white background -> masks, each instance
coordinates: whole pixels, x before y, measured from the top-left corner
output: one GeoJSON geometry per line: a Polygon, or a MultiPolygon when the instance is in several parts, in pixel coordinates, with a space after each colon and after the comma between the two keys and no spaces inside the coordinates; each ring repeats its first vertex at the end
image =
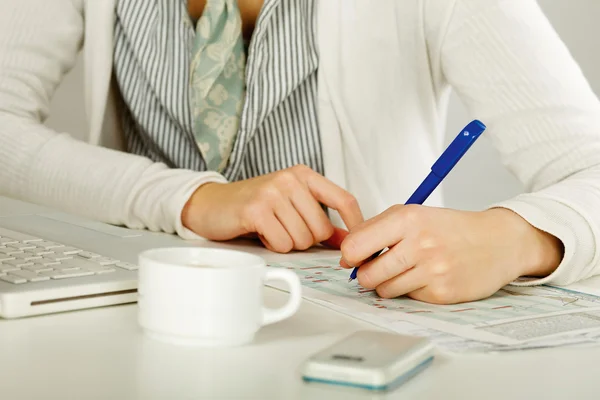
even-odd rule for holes
{"type": "MultiPolygon", "coordinates": [[[[445,193],[447,206],[464,209],[481,209],[494,202],[511,197],[522,190],[522,186],[502,165],[498,155],[484,134],[447,179],[443,188],[445,193]]],[[[598,45],[600,41],[600,0],[539,0],[540,4],[580,65],[596,94],[600,94],[600,53],[598,45]]],[[[46,124],[57,130],[70,133],[79,138],[86,129],[82,91],[82,70],[81,60],[63,83],[54,97],[51,116],[46,124]]],[[[451,140],[466,123],[477,116],[470,116],[457,98],[453,96],[449,110],[447,138],[451,140]]]]}

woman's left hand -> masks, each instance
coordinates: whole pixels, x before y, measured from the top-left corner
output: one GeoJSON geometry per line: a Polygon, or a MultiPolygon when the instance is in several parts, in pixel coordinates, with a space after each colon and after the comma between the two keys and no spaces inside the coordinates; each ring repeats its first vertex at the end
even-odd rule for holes
{"type": "Polygon", "coordinates": [[[376,290],[381,297],[390,298],[406,295],[414,299],[437,304],[451,304],[481,299],[490,296],[502,287],[521,276],[546,276],[556,269],[563,257],[563,246],[559,239],[535,228],[517,214],[507,209],[496,208],[480,212],[471,212],[412,205],[404,206],[396,205],[377,216],[354,227],[341,245],[342,255],[341,265],[347,268],[358,265],[379,250],[389,247],[388,251],[376,258],[361,265],[358,274],[358,281],[363,287],[376,290]]]}

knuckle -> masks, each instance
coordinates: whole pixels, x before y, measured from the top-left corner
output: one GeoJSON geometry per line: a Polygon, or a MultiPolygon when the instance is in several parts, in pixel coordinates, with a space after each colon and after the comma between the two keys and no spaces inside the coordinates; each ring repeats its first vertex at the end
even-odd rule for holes
{"type": "Polygon", "coordinates": [[[438,285],[431,289],[430,293],[430,297],[429,301],[436,304],[449,304],[454,303],[454,295],[453,291],[451,287],[447,285],[438,285]]]}
{"type": "Polygon", "coordinates": [[[376,286],[369,275],[369,274],[359,269],[357,277],[359,285],[367,289],[374,289],[377,287],[376,286]]]}
{"type": "Polygon", "coordinates": [[[387,269],[390,270],[386,272],[394,272],[391,270],[395,270],[399,268],[406,267],[410,267],[406,254],[406,253],[397,250],[393,250],[391,254],[393,258],[393,263],[387,264],[387,269]]]}
{"type": "Polygon", "coordinates": [[[344,192],[344,194],[342,200],[342,206],[348,209],[358,207],[358,201],[353,195],[348,192],[344,192]]]}
{"type": "Polygon", "coordinates": [[[377,294],[382,298],[391,299],[397,297],[393,295],[393,294],[389,289],[388,287],[379,285],[379,287],[375,288],[377,294]]]}
{"type": "Polygon", "coordinates": [[[309,236],[303,237],[299,239],[298,240],[295,245],[296,250],[306,250],[310,248],[314,243],[312,237],[307,237],[309,236]]]}
{"type": "Polygon", "coordinates": [[[284,253],[288,253],[293,250],[294,245],[292,241],[290,240],[286,240],[279,243],[273,247],[276,252],[286,254],[284,253]]]}
{"type": "Polygon", "coordinates": [[[278,187],[271,185],[265,185],[267,186],[263,186],[260,190],[259,197],[258,201],[265,201],[271,204],[274,202],[278,201],[281,197],[282,196],[281,192],[278,188],[278,187]]]}
{"type": "Polygon", "coordinates": [[[298,183],[298,179],[291,168],[279,172],[276,174],[275,179],[276,184],[281,187],[286,188],[294,187],[298,183]]]}
{"type": "Polygon", "coordinates": [[[432,275],[436,277],[441,277],[446,276],[449,272],[451,268],[449,263],[445,261],[439,261],[431,266],[430,269],[432,275]]]}
{"type": "Polygon", "coordinates": [[[262,203],[258,202],[253,202],[244,207],[242,214],[243,219],[249,221],[253,221],[257,222],[264,216],[265,212],[265,208],[262,203]]]}
{"type": "Polygon", "coordinates": [[[395,214],[401,214],[406,206],[400,204],[397,204],[390,206],[387,210],[388,213],[395,214]]]}
{"type": "Polygon", "coordinates": [[[422,252],[432,251],[440,246],[439,238],[435,235],[427,231],[421,231],[417,237],[417,243],[418,249],[422,252]]]}
{"type": "Polygon", "coordinates": [[[421,214],[422,216],[421,207],[417,205],[406,205],[401,207],[401,212],[407,224],[419,226],[422,219],[421,214]]]}
{"type": "Polygon", "coordinates": [[[298,164],[294,166],[289,169],[294,173],[302,175],[307,174],[313,172],[313,171],[311,168],[304,164],[298,164]]]}
{"type": "Polygon", "coordinates": [[[315,242],[321,242],[331,238],[334,232],[334,228],[332,224],[328,222],[326,223],[320,224],[315,228],[315,232],[313,232],[315,242]]]}

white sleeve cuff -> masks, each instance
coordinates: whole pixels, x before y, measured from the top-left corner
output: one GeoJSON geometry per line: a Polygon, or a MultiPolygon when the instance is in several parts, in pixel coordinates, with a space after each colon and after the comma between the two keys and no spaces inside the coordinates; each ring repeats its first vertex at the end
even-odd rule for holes
{"type": "Polygon", "coordinates": [[[590,277],[593,273],[593,268],[597,254],[594,234],[587,219],[572,208],[562,202],[545,197],[538,194],[524,194],[513,199],[493,205],[493,208],[505,208],[514,211],[536,228],[553,235],[563,242],[564,248],[564,258],[556,270],[548,276],[542,278],[522,277],[516,280],[512,285],[527,286],[539,285],[549,283],[557,285],[567,285],[576,281],[590,277]]]}
{"type": "Polygon", "coordinates": [[[207,183],[226,183],[228,182],[222,175],[215,172],[205,172],[203,173],[198,173],[195,179],[191,180],[186,184],[181,186],[173,195],[169,207],[172,211],[171,215],[175,218],[174,225],[176,233],[182,238],[188,240],[198,240],[203,238],[183,225],[181,217],[183,209],[187,202],[196,190],[201,186],[207,183]]]}
{"type": "Polygon", "coordinates": [[[181,220],[181,215],[184,207],[191,196],[201,185],[212,182],[219,183],[227,183],[226,179],[221,175],[215,172],[200,172],[182,169],[170,169],[162,164],[156,163],[151,166],[142,177],[138,179],[135,190],[132,190],[132,206],[127,208],[129,212],[127,219],[130,227],[146,228],[152,231],[162,231],[168,233],[176,233],[184,239],[199,239],[202,238],[184,227],[181,220]]]}

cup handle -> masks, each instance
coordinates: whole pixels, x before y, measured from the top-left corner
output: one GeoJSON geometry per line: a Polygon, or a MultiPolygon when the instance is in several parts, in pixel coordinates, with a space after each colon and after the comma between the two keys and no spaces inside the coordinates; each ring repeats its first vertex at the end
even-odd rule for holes
{"type": "Polygon", "coordinates": [[[291,317],[299,309],[301,302],[301,285],[299,279],[295,273],[285,269],[271,268],[267,268],[264,278],[264,281],[277,280],[285,282],[289,287],[290,297],[288,301],[283,307],[276,309],[272,309],[263,307],[263,312],[262,325],[268,325],[291,317]]]}

